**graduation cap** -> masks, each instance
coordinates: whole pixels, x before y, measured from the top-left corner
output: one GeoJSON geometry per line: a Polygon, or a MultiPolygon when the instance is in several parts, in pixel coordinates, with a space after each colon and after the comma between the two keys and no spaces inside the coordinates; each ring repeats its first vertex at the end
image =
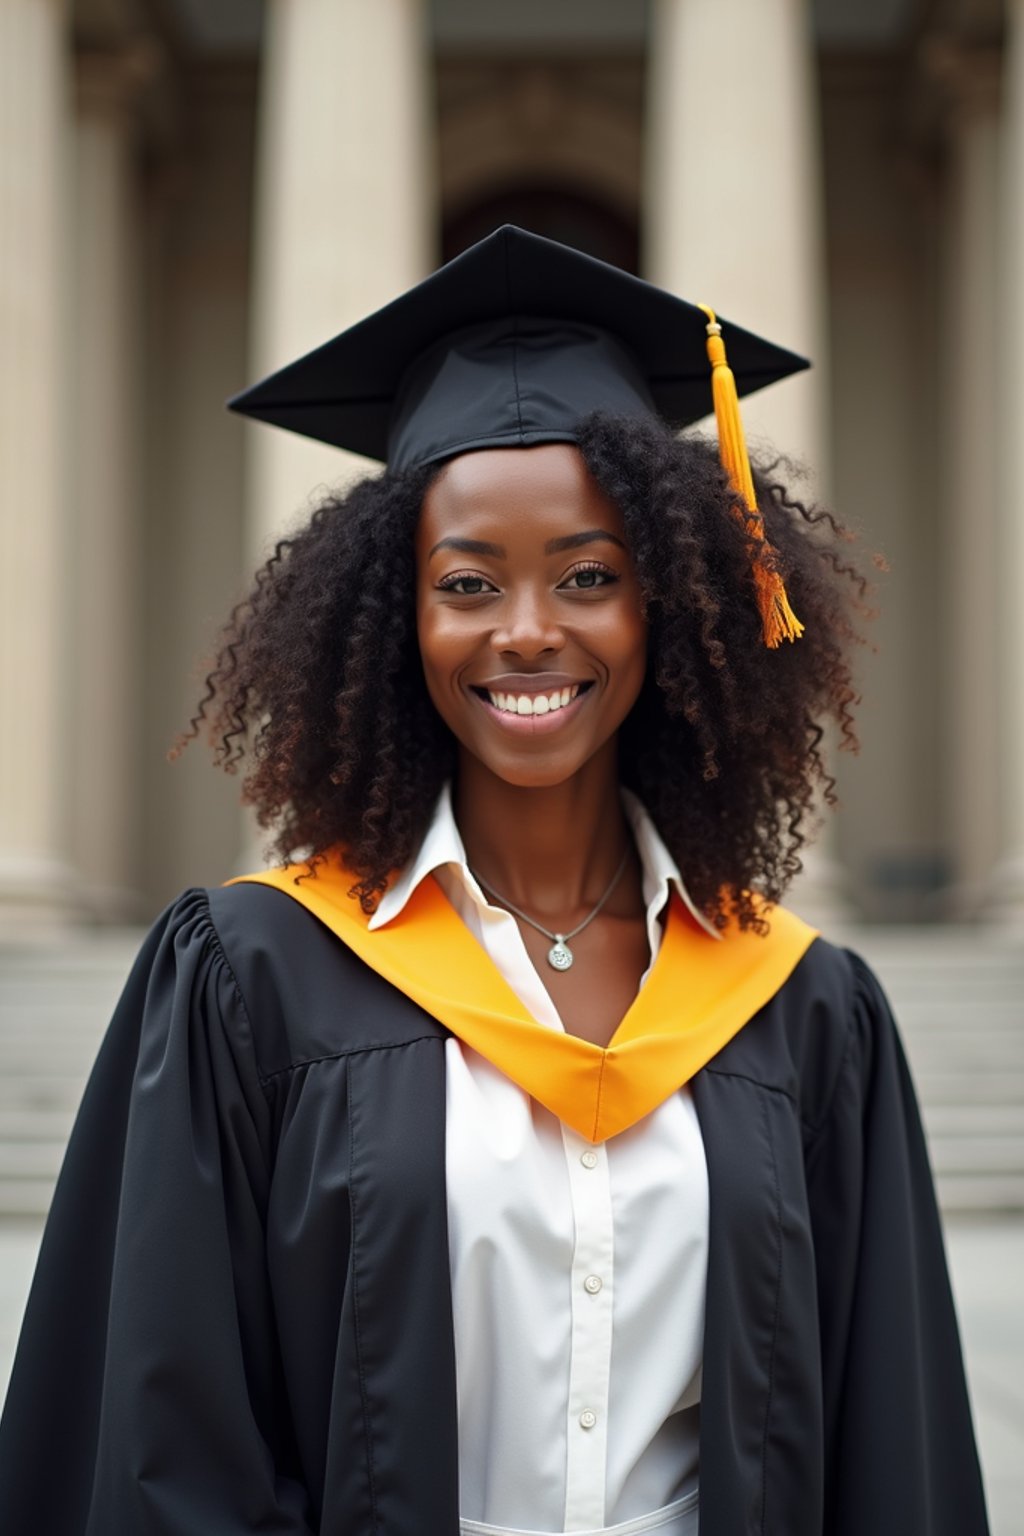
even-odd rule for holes
{"type": "Polygon", "coordinates": [[[810,366],[806,359],[718,319],[706,306],[690,304],[616,267],[510,224],[496,230],[396,299],[319,347],[228,401],[233,410],[384,462],[400,471],[478,449],[577,440],[580,422],[595,409],[639,419],[653,417],[679,429],[715,411],[723,460],[752,542],[754,576],[767,645],[801,634],[765,540],[736,399],[810,366]],[[727,329],[731,365],[726,360],[723,331],[727,329]]]}

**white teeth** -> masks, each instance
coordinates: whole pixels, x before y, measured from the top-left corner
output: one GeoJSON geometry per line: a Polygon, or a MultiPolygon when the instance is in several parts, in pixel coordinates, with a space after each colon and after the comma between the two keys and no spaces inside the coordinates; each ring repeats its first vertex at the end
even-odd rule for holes
{"type": "Polygon", "coordinates": [[[524,716],[535,715],[543,715],[567,706],[579,694],[579,684],[553,691],[550,695],[518,695],[507,693],[488,691],[488,697],[492,705],[500,711],[524,716]]]}

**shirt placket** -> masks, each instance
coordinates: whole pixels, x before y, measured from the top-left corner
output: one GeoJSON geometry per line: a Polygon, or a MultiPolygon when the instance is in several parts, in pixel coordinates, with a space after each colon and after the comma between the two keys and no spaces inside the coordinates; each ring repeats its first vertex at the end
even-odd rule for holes
{"type": "Polygon", "coordinates": [[[567,1532],[604,1527],[613,1300],[613,1224],[607,1145],[593,1146],[563,1124],[562,1134],[567,1163],[574,1229],[574,1242],[571,1275],[571,1329],[567,1432],[566,1490],[564,1527],[567,1532]]]}

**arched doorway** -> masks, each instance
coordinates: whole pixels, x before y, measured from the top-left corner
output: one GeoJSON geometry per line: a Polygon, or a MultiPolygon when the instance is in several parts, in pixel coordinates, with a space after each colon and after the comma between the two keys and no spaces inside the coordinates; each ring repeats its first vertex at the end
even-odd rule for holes
{"type": "Polygon", "coordinates": [[[512,223],[574,247],[631,272],[638,270],[639,244],[637,225],[615,210],[571,189],[533,185],[506,188],[472,203],[444,222],[442,233],[443,258],[447,261],[504,223],[512,223]]]}
{"type": "Polygon", "coordinates": [[[442,249],[446,260],[507,221],[559,240],[633,272],[638,268],[641,189],[644,61],[640,52],[614,57],[462,57],[440,60],[438,71],[439,186],[442,215],[442,249]]]}

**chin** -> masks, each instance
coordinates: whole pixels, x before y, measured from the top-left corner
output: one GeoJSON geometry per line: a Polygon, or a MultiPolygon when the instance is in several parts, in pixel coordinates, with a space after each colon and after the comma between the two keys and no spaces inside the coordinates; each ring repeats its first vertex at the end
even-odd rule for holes
{"type": "Polygon", "coordinates": [[[545,789],[564,784],[580,773],[601,749],[600,744],[589,752],[525,750],[501,752],[480,749],[482,744],[460,738],[461,751],[473,758],[497,779],[514,787],[545,789]]]}
{"type": "Polygon", "coordinates": [[[504,782],[514,787],[542,789],[552,788],[562,784],[574,777],[579,770],[579,766],[567,770],[545,765],[521,763],[509,764],[500,764],[486,763],[489,771],[504,782]]]}

